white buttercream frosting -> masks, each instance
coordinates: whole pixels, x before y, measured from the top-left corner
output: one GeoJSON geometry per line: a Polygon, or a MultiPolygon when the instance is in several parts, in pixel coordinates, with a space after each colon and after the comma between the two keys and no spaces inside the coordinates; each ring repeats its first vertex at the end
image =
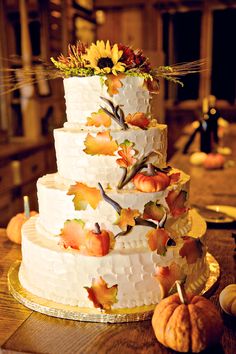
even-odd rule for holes
{"type": "MultiPolygon", "coordinates": [[[[85,126],[87,122],[87,118],[91,116],[91,114],[98,111],[102,107],[107,107],[103,100],[100,98],[103,97],[112,100],[113,104],[121,106],[125,116],[138,112],[142,112],[148,114],[150,110],[150,102],[151,96],[148,90],[144,86],[144,79],[141,77],[125,77],[121,79],[123,86],[120,88],[118,93],[111,96],[109,95],[107,86],[104,82],[107,77],[95,76],[89,77],[72,77],[63,80],[64,84],[66,107],[67,121],[69,122],[64,127],[73,127],[73,124],[80,124],[81,126],[85,126]]],[[[114,121],[112,124],[112,128],[121,129],[114,121]]]]}
{"type": "MultiPolygon", "coordinates": [[[[86,183],[91,186],[97,185],[98,181],[106,188],[109,184],[112,188],[116,188],[122,176],[122,170],[116,161],[120,157],[117,150],[113,156],[105,155],[91,155],[85,152],[85,141],[88,135],[88,131],[80,130],[70,130],[63,128],[54,130],[55,145],[58,170],[60,176],[69,179],[86,183]]],[[[136,157],[140,158],[149,154],[154,151],[158,152],[155,158],[155,164],[163,168],[166,164],[167,134],[167,129],[166,125],[158,125],[157,127],[146,130],[138,129],[131,129],[120,131],[110,131],[110,135],[117,145],[122,144],[126,139],[134,144],[133,147],[137,153],[136,157]]],[[[97,133],[89,132],[91,136],[95,137],[97,133]]]]}
{"type": "MultiPolygon", "coordinates": [[[[93,229],[96,222],[99,222],[101,228],[111,231],[115,235],[122,231],[116,223],[118,219],[118,215],[115,209],[108,203],[102,199],[95,210],[88,204],[85,210],[76,210],[73,201],[74,195],[67,195],[69,187],[57,174],[50,174],[39,179],[37,183],[39,207],[39,228],[41,228],[51,235],[59,235],[63,227],[66,220],[77,219],[83,220],[87,229],[93,229]]],[[[189,176],[182,173],[182,177],[178,183],[171,185],[164,191],[152,193],[143,193],[136,190],[107,190],[107,194],[123,208],[137,209],[142,215],[145,204],[152,201],[164,206],[167,211],[169,209],[165,199],[171,189],[179,189],[188,190],[188,186],[189,176]]],[[[128,237],[117,237],[116,247],[120,249],[130,247],[135,247],[146,246],[147,241],[145,236],[151,227],[137,225],[133,228],[128,237]]],[[[186,235],[187,231],[191,228],[191,221],[186,213],[182,218],[182,222],[178,224],[178,220],[174,220],[168,212],[166,220],[173,219],[175,227],[178,231],[179,236],[186,235]]]]}
{"type": "Polygon", "coordinates": [[[22,285],[29,291],[37,295],[57,302],[76,306],[93,308],[93,303],[88,299],[88,295],[85,287],[91,287],[92,280],[102,277],[109,287],[118,285],[117,301],[111,308],[127,308],[158,303],[161,298],[161,291],[159,283],[154,277],[157,266],[169,266],[173,261],[180,266],[184,273],[186,268],[190,274],[186,274],[191,280],[188,284],[198,290],[202,287],[206,279],[207,273],[207,266],[201,258],[193,265],[188,266],[186,262],[186,257],[182,258],[179,254],[179,250],[182,244],[173,247],[169,247],[165,256],[160,256],[155,252],[151,252],[146,248],[126,251],[114,250],[107,255],[102,257],[92,257],[81,255],[77,250],[66,250],[61,248],[56,239],[48,239],[39,234],[35,228],[35,223],[38,217],[34,217],[25,223],[22,229],[22,254],[23,260],[20,269],[19,277],[22,285]]]}

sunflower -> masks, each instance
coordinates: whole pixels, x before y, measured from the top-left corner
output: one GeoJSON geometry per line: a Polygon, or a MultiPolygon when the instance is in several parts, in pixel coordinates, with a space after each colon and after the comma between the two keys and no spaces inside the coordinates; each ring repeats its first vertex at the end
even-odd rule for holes
{"type": "Polygon", "coordinates": [[[84,59],[88,61],[87,67],[90,67],[94,69],[95,74],[107,74],[112,73],[116,76],[118,72],[125,72],[125,64],[119,61],[124,51],[118,49],[117,44],[113,44],[112,49],[108,40],[106,43],[106,45],[104,41],[97,41],[95,45],[94,43],[87,49],[87,53],[88,54],[84,55],[84,59]]]}

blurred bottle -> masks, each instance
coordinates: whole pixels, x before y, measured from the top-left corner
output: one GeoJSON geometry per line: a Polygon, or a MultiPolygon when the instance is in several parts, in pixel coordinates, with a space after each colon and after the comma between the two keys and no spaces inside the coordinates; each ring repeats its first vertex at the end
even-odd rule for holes
{"type": "Polygon", "coordinates": [[[207,153],[209,153],[211,152],[213,147],[212,144],[212,129],[211,124],[208,113],[209,109],[208,99],[207,97],[203,99],[202,106],[202,117],[200,120],[200,124],[199,128],[200,134],[200,151],[207,153]]]}
{"type": "Polygon", "coordinates": [[[216,107],[216,97],[213,95],[209,95],[208,98],[209,107],[207,113],[209,117],[209,122],[211,127],[212,133],[213,143],[218,145],[219,141],[218,130],[218,119],[220,118],[220,114],[216,107]]]}

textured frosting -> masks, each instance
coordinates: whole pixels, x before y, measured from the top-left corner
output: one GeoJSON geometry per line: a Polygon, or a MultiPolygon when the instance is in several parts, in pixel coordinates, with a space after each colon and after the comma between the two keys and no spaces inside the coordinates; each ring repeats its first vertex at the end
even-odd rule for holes
{"type": "MultiPolygon", "coordinates": [[[[93,229],[96,222],[99,222],[101,227],[117,234],[121,231],[119,227],[115,225],[118,215],[114,208],[102,199],[95,210],[89,204],[85,210],[75,210],[73,199],[74,195],[67,195],[69,187],[57,174],[50,174],[39,179],[37,183],[39,207],[39,230],[43,230],[49,234],[54,235],[58,235],[63,227],[66,220],[75,219],[80,219],[84,221],[86,228],[93,229]]],[[[189,181],[189,176],[182,173],[182,177],[178,183],[171,185],[164,191],[152,193],[144,193],[134,190],[119,191],[113,190],[107,190],[108,196],[125,208],[138,209],[141,214],[144,209],[144,205],[150,201],[158,202],[168,210],[168,206],[165,199],[168,193],[172,189],[180,189],[188,191],[189,181]]],[[[147,246],[145,234],[150,230],[150,227],[138,225],[134,227],[127,237],[117,237],[116,248],[138,247],[147,246]]],[[[179,219],[174,219],[168,214],[167,220],[173,219],[176,224],[171,228],[176,227],[179,236],[187,234],[191,226],[191,221],[186,213],[179,223],[179,219]]]]}
{"type": "MultiPolygon", "coordinates": [[[[92,76],[90,77],[72,77],[63,80],[64,84],[66,107],[67,121],[69,122],[64,127],[73,127],[73,125],[79,123],[82,127],[86,125],[88,116],[89,118],[93,112],[97,112],[101,107],[105,106],[104,102],[100,97],[104,97],[112,101],[114,105],[122,105],[122,109],[126,117],[130,113],[142,112],[148,114],[150,110],[150,101],[151,97],[149,91],[143,86],[144,82],[144,79],[140,77],[124,77],[121,81],[123,85],[119,90],[119,92],[111,97],[107,91],[107,87],[105,83],[106,77],[96,76],[92,76]]],[[[112,127],[120,129],[118,125],[113,123],[112,127]]]]}
{"type": "Polygon", "coordinates": [[[22,254],[23,260],[21,266],[19,275],[21,283],[27,290],[39,296],[58,302],[83,307],[93,307],[93,303],[88,298],[88,294],[84,287],[90,287],[93,279],[102,277],[109,286],[118,285],[117,301],[111,308],[129,308],[138,306],[154,304],[160,301],[161,297],[161,291],[159,283],[154,277],[157,266],[167,266],[174,262],[181,266],[183,273],[187,275],[186,284],[196,291],[200,290],[204,284],[208,273],[208,269],[204,259],[200,257],[194,265],[187,265],[186,258],[180,257],[179,250],[182,244],[173,247],[169,247],[165,256],[160,256],[155,252],[151,252],[145,248],[124,252],[113,250],[107,255],[103,257],[92,257],[81,255],[78,251],[62,249],[55,239],[46,239],[36,232],[35,225],[37,218],[34,217],[25,223],[22,229],[22,254]]]}
{"type": "MultiPolygon", "coordinates": [[[[117,150],[113,156],[105,155],[91,155],[84,152],[86,148],[85,141],[89,131],[78,130],[68,130],[64,128],[54,130],[55,145],[58,170],[59,176],[72,180],[86,183],[94,187],[99,181],[106,188],[109,184],[111,188],[116,188],[122,176],[122,170],[116,161],[120,157],[117,150]]],[[[166,125],[158,125],[157,127],[146,130],[138,129],[131,129],[120,131],[111,131],[110,135],[117,144],[122,144],[126,139],[133,143],[134,148],[137,152],[137,157],[140,158],[147,155],[154,150],[159,152],[155,158],[155,162],[159,167],[164,167],[166,163],[167,135],[167,129],[166,125]]],[[[96,133],[90,133],[91,136],[96,136],[96,133]]]]}

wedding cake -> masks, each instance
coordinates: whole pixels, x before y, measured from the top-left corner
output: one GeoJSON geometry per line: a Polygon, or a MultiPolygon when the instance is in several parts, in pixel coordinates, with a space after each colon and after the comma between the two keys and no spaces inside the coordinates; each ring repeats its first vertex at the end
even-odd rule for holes
{"type": "Polygon", "coordinates": [[[24,224],[22,231],[22,261],[19,273],[20,284],[28,291],[38,296],[58,303],[102,311],[111,311],[119,309],[129,309],[157,303],[174,289],[175,280],[180,279],[191,293],[199,293],[207,280],[208,270],[205,255],[206,251],[201,239],[202,234],[192,236],[194,213],[188,208],[189,175],[166,164],[167,126],[157,122],[150,109],[151,96],[158,91],[158,71],[152,69],[148,60],[140,50],[135,51],[127,46],[98,41],[89,48],[80,43],[69,47],[68,57],[61,55],[54,63],[59,73],[63,74],[67,120],[63,128],[55,129],[54,133],[58,172],[40,177],[37,183],[39,215],[31,218],[24,224]]]}

